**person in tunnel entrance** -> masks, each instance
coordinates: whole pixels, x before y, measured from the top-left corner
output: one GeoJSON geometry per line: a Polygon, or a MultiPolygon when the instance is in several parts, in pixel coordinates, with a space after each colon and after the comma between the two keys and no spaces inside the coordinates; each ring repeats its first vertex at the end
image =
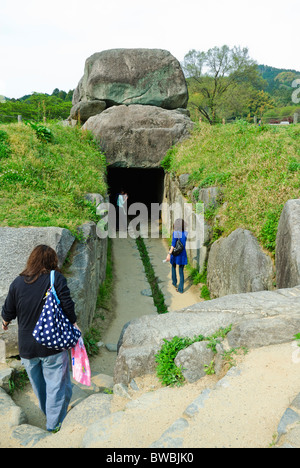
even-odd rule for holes
{"type": "Polygon", "coordinates": [[[118,209],[117,224],[117,230],[122,231],[126,231],[127,229],[127,203],[128,197],[127,192],[126,194],[123,188],[122,188],[120,192],[117,196],[117,205],[118,209]]]}
{"type": "Polygon", "coordinates": [[[186,230],[186,225],[183,219],[179,218],[174,222],[173,230],[172,243],[169,252],[165,260],[172,265],[172,284],[180,294],[184,292],[184,267],[188,262],[187,256],[186,247],[187,238],[188,234],[186,230]],[[176,270],[178,264],[179,270],[179,285],[177,289],[177,275],[176,270]],[[179,249],[179,244],[181,244],[179,249]]]}

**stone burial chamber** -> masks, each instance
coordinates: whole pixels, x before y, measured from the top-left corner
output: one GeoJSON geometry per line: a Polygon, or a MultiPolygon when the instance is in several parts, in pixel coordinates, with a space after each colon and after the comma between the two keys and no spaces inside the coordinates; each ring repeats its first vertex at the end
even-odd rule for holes
{"type": "Polygon", "coordinates": [[[83,128],[91,131],[100,145],[101,150],[106,154],[108,165],[117,167],[146,168],[157,168],[169,149],[177,143],[188,137],[193,126],[186,108],[188,100],[188,93],[186,81],[179,62],[167,50],[153,49],[116,49],[95,53],[86,60],[84,74],[74,93],[73,100],[73,106],[70,117],[83,123],[83,128]]]}

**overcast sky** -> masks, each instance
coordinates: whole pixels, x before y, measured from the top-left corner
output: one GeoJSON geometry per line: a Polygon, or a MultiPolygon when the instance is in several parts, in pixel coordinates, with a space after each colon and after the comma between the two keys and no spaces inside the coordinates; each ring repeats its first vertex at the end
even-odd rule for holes
{"type": "Polygon", "coordinates": [[[0,0],[0,95],[17,98],[35,91],[51,94],[55,87],[67,91],[76,87],[83,73],[86,58],[96,52],[114,48],[155,48],[168,49],[180,62],[190,49],[203,50],[222,45],[248,47],[250,56],[259,63],[281,68],[290,68],[300,71],[299,32],[300,4],[299,0],[150,0],[61,0],[0,0]]]}

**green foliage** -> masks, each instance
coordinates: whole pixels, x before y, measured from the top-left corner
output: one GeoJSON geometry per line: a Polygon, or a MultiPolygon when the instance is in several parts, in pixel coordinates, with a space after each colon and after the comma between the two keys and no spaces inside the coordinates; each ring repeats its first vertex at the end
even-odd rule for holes
{"type": "MultiPolygon", "coordinates": [[[[202,335],[195,336],[194,338],[180,337],[176,336],[170,341],[164,339],[164,344],[159,352],[155,355],[155,360],[157,364],[157,375],[162,384],[166,386],[182,385],[185,379],[182,373],[183,369],[176,366],[174,360],[179,352],[197,342],[208,341],[207,347],[211,349],[216,354],[216,347],[219,342],[218,338],[225,338],[227,334],[232,330],[232,324],[228,328],[221,328],[215,333],[209,337],[205,337],[202,335]]],[[[211,372],[211,365],[210,370],[211,372]]]]}
{"type": "Polygon", "coordinates": [[[4,131],[0,130],[0,159],[9,157],[11,153],[9,138],[8,134],[4,131]]]}
{"type": "Polygon", "coordinates": [[[298,333],[294,335],[294,338],[297,342],[298,340],[298,345],[300,348],[300,333],[298,333]]]}
{"type": "MultiPolygon", "coordinates": [[[[181,385],[184,381],[184,377],[182,373],[182,369],[178,368],[175,364],[174,361],[179,351],[180,351],[190,346],[193,342],[197,342],[189,338],[181,338],[176,336],[170,341],[164,339],[164,344],[161,349],[159,353],[155,356],[155,360],[157,364],[157,375],[162,384],[166,386],[181,385]]],[[[204,337],[202,336],[197,337],[197,341],[203,341],[204,337]]]]}
{"type": "Polygon", "coordinates": [[[161,166],[165,171],[165,172],[169,172],[170,169],[172,165],[172,162],[176,152],[176,147],[172,147],[167,151],[166,155],[160,164],[161,166]]]}
{"type": "Polygon", "coordinates": [[[235,366],[236,366],[236,362],[234,358],[233,359],[234,354],[235,356],[242,352],[245,356],[248,352],[248,349],[245,347],[240,347],[238,348],[232,348],[229,350],[224,352],[222,356],[224,362],[228,365],[228,369],[230,369],[235,366]]]}
{"type": "Polygon", "coordinates": [[[37,136],[40,141],[48,143],[53,141],[53,134],[51,130],[47,127],[41,124],[40,124],[33,122],[27,122],[26,124],[30,125],[31,128],[35,131],[37,136]]]}
{"type": "Polygon", "coordinates": [[[221,47],[215,47],[205,52],[201,51],[191,50],[184,56],[183,68],[192,85],[192,96],[190,103],[198,109],[200,115],[208,122],[213,125],[221,121],[222,107],[227,96],[231,96],[233,90],[239,85],[253,83],[259,81],[259,75],[256,65],[249,56],[247,48],[234,47],[231,49],[226,44],[221,47]]]}
{"type": "Polygon", "coordinates": [[[288,167],[288,171],[293,172],[295,172],[300,171],[300,160],[292,159],[289,164],[288,167]]]}
{"type": "Polygon", "coordinates": [[[84,338],[83,337],[85,347],[88,355],[90,357],[97,355],[99,351],[97,344],[99,341],[101,337],[101,335],[99,331],[92,327],[85,333],[84,338]]]}
{"type": "Polygon", "coordinates": [[[202,298],[205,300],[209,300],[211,299],[210,294],[210,292],[206,284],[202,286],[200,296],[202,298]]]}
{"type": "Polygon", "coordinates": [[[281,206],[275,211],[271,211],[266,214],[266,219],[261,229],[259,238],[265,248],[274,253],[276,246],[276,239],[279,221],[283,206],[281,206]]]}
{"type": "Polygon", "coordinates": [[[189,267],[189,276],[192,278],[194,286],[200,283],[201,283],[205,284],[207,280],[207,270],[206,265],[203,271],[204,272],[199,272],[198,269],[189,267]]]}
{"type": "Polygon", "coordinates": [[[14,371],[9,381],[9,395],[11,396],[13,395],[15,391],[23,391],[28,382],[29,384],[29,379],[26,370],[22,370],[22,371],[14,371]]]}
{"type": "Polygon", "coordinates": [[[221,185],[220,186],[225,184],[227,180],[229,180],[231,176],[231,172],[211,173],[205,176],[207,177],[202,178],[199,170],[199,168],[197,172],[192,174],[195,183],[197,178],[196,175],[199,177],[198,188],[202,188],[209,187],[217,185],[221,185]]]}
{"type": "Polygon", "coordinates": [[[208,365],[204,365],[204,370],[207,375],[214,375],[215,373],[214,361],[210,361],[212,362],[208,365]]]}
{"type": "Polygon", "coordinates": [[[16,122],[18,115],[22,115],[23,120],[30,120],[41,121],[44,117],[49,120],[56,119],[65,119],[69,117],[72,104],[72,96],[73,92],[71,90],[68,94],[63,91],[56,90],[59,92],[57,94],[55,89],[53,93],[50,97],[48,94],[37,93],[17,99],[6,100],[5,102],[0,102],[0,122],[7,123],[12,122],[16,122]]]}
{"type": "Polygon", "coordinates": [[[107,262],[105,281],[100,285],[97,298],[97,302],[96,307],[98,308],[109,309],[111,304],[114,280],[113,270],[112,249],[112,244],[111,239],[108,238],[107,262]]]}
{"type": "Polygon", "coordinates": [[[191,268],[190,264],[188,267],[189,275],[192,280],[194,285],[201,284],[202,284],[200,295],[200,297],[204,299],[205,300],[210,300],[210,292],[208,288],[206,283],[207,281],[207,264],[202,272],[200,272],[195,268],[191,268]]]}
{"type": "Polygon", "coordinates": [[[90,220],[97,222],[96,210],[93,204],[84,200],[84,195],[89,192],[105,194],[107,190],[105,178],[106,168],[106,161],[90,133],[75,128],[65,127],[57,123],[47,125],[54,137],[46,144],[36,136],[36,131],[27,125],[13,124],[0,126],[0,130],[8,134],[11,152],[9,158],[0,159],[0,225],[17,227],[22,226],[57,226],[67,228],[78,238],[77,227],[90,220]]]}

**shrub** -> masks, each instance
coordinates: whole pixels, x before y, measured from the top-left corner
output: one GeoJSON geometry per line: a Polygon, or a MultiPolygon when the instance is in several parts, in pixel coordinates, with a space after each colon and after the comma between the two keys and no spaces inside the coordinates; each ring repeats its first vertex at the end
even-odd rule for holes
{"type": "Polygon", "coordinates": [[[219,342],[218,338],[225,338],[227,334],[232,330],[232,324],[226,328],[220,328],[217,332],[210,336],[206,337],[202,335],[195,336],[194,338],[180,337],[176,336],[170,341],[164,339],[164,344],[159,352],[154,356],[157,364],[157,375],[162,384],[166,386],[182,385],[185,379],[182,373],[183,369],[176,366],[174,360],[179,352],[197,342],[208,341],[207,347],[216,353],[216,347],[219,342]]]}
{"type": "Polygon", "coordinates": [[[37,136],[40,141],[49,143],[53,141],[53,134],[51,130],[47,127],[38,123],[32,122],[28,122],[27,124],[35,131],[37,136]]]}
{"type": "Polygon", "coordinates": [[[262,227],[260,234],[260,239],[264,247],[270,251],[274,253],[276,246],[276,239],[279,221],[281,213],[283,207],[281,205],[277,210],[268,212],[266,216],[266,219],[262,227]]]}

